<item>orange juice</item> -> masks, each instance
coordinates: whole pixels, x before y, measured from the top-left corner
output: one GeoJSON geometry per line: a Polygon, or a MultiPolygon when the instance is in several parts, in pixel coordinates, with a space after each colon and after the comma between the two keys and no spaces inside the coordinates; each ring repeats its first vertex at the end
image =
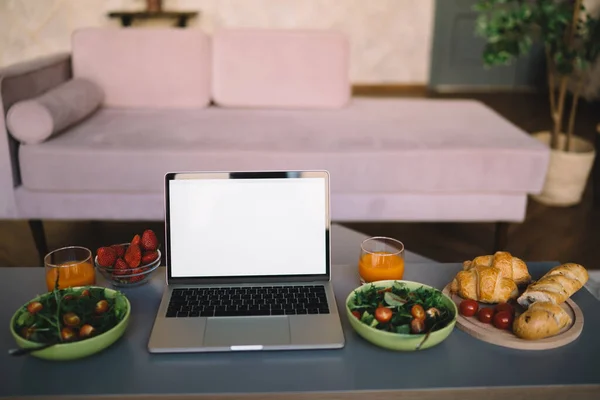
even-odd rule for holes
{"type": "Polygon", "coordinates": [[[376,252],[372,253],[366,253],[361,256],[359,260],[359,274],[364,282],[372,282],[382,280],[400,280],[403,278],[404,268],[404,261],[401,256],[388,252],[376,252]]]}
{"type": "Polygon", "coordinates": [[[46,282],[48,290],[52,291],[55,286],[57,275],[58,273],[59,281],[59,289],[63,289],[67,287],[73,287],[91,285],[95,284],[95,271],[93,265],[88,261],[81,262],[67,262],[60,264],[56,267],[48,268],[46,274],[46,282]]]}

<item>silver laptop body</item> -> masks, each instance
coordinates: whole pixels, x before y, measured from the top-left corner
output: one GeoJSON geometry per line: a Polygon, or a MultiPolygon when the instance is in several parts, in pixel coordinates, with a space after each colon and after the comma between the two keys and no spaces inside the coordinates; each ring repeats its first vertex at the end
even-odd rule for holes
{"type": "Polygon", "coordinates": [[[186,172],[168,173],[165,177],[165,253],[167,282],[149,339],[148,348],[151,353],[320,349],[343,348],[344,337],[331,282],[330,239],[330,191],[329,174],[325,171],[279,171],[247,172],[186,172]]]}

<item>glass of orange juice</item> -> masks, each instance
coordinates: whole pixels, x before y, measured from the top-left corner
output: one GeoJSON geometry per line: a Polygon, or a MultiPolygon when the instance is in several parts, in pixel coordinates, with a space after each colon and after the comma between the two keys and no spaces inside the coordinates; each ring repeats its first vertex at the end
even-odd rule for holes
{"type": "Polygon", "coordinates": [[[359,271],[360,279],[362,284],[383,280],[402,280],[404,272],[404,247],[403,243],[392,238],[384,237],[373,237],[363,241],[361,245],[361,252],[359,262],[359,271]]]}
{"type": "Polygon", "coordinates": [[[46,278],[46,282],[48,291],[52,291],[55,287],[58,277],[58,286],[60,290],[69,287],[75,287],[95,284],[95,271],[92,260],[92,252],[85,247],[71,246],[55,250],[47,254],[44,259],[46,278]]]}

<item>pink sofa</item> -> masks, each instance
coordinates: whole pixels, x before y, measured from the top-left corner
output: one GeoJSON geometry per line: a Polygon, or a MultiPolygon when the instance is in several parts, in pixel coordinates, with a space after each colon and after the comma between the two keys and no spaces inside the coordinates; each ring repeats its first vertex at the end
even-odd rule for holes
{"type": "Polygon", "coordinates": [[[329,169],[332,179],[332,218],[336,221],[491,221],[518,222],[524,219],[528,194],[541,191],[549,158],[549,149],[479,102],[460,100],[352,98],[350,94],[348,44],[343,34],[328,31],[222,30],[210,37],[198,30],[156,29],[91,29],[78,30],[73,36],[71,52],[16,65],[0,71],[0,98],[3,110],[0,119],[0,218],[44,219],[163,220],[163,173],[175,170],[329,169]],[[84,119],[38,143],[20,143],[6,128],[5,118],[12,105],[37,97],[75,78],[91,81],[103,91],[102,105],[84,119]]]}

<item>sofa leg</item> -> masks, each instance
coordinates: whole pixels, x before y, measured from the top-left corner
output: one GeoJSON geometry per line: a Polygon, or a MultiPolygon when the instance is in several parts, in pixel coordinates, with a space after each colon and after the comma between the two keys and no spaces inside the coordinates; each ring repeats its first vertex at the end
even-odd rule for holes
{"type": "Polygon", "coordinates": [[[38,253],[38,259],[41,267],[45,266],[44,265],[44,256],[48,253],[48,249],[45,234],[42,220],[33,219],[35,220],[28,220],[29,226],[35,243],[36,249],[38,253]]]}
{"type": "Polygon", "coordinates": [[[509,224],[506,222],[497,222],[495,227],[494,248],[494,252],[498,251],[502,251],[506,249],[507,244],[508,240],[508,234],[509,224]]]}
{"type": "MultiPolygon", "coordinates": [[[[593,166],[592,177],[593,201],[593,206],[600,206],[600,160],[598,156],[596,156],[593,166]]],[[[597,133],[595,136],[595,146],[596,154],[600,154],[600,124],[598,124],[597,129],[597,133]]]]}

